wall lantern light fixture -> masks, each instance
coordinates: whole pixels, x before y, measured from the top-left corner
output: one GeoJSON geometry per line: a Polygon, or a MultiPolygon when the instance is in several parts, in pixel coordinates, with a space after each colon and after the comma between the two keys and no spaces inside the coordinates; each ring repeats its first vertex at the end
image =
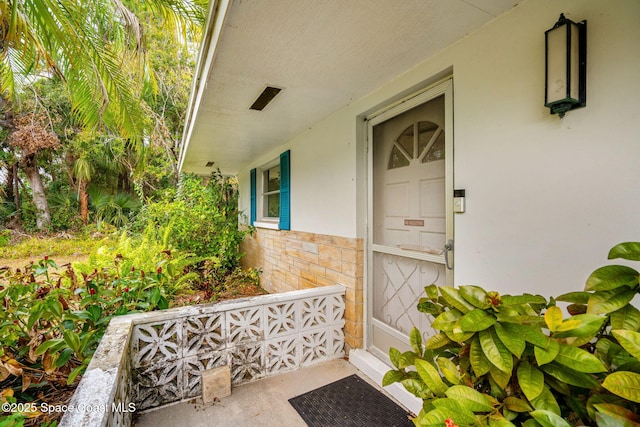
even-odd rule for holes
{"type": "Polygon", "coordinates": [[[550,109],[551,114],[558,114],[561,119],[566,112],[586,105],[586,29],[587,25],[586,20],[576,23],[566,18],[563,13],[553,27],[545,32],[545,106],[550,109]]]}

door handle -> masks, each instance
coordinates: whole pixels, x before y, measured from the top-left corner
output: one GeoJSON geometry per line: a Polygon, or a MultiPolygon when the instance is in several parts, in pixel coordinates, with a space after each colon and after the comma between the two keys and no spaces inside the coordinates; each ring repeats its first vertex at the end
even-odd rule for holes
{"type": "Polygon", "coordinates": [[[450,238],[444,246],[445,251],[444,252],[446,269],[453,270],[453,259],[450,259],[450,254],[453,250],[453,240],[451,239],[450,238]]]}

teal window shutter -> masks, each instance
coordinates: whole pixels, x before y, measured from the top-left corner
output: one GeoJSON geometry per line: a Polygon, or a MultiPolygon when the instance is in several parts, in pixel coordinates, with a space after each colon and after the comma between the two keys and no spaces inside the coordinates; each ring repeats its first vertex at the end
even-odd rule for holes
{"type": "Polygon", "coordinates": [[[256,220],[257,208],[256,190],[257,192],[256,185],[256,168],[250,170],[250,197],[251,201],[250,206],[250,224],[253,226],[256,220]]]}
{"type": "Polygon", "coordinates": [[[284,230],[290,230],[290,150],[287,150],[280,155],[280,206],[279,225],[279,229],[284,230]]]}

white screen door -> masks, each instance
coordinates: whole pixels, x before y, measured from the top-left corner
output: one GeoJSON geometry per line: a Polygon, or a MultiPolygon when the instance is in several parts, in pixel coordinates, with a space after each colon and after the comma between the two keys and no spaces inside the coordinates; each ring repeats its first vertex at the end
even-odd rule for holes
{"type": "Polygon", "coordinates": [[[451,117],[451,81],[449,80],[371,119],[369,123],[369,180],[370,184],[368,264],[368,349],[385,360],[391,346],[403,351],[409,348],[408,337],[410,331],[415,325],[426,335],[430,335],[430,318],[417,310],[418,300],[424,296],[424,287],[429,284],[448,285],[453,284],[453,252],[445,250],[445,244],[453,241],[452,203],[453,199],[453,153],[451,117]]]}

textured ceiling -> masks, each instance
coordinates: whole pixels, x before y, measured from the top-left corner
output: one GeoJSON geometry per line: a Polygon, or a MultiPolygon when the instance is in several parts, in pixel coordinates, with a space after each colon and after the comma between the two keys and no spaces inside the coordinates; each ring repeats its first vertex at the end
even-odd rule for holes
{"type": "Polygon", "coordinates": [[[280,145],[314,123],[370,92],[475,30],[522,0],[234,0],[230,6],[200,105],[192,121],[182,167],[184,171],[208,174],[213,170],[204,166],[211,160],[225,173],[232,174],[254,157],[280,145]],[[262,112],[248,109],[267,84],[284,89],[262,112]]]}

